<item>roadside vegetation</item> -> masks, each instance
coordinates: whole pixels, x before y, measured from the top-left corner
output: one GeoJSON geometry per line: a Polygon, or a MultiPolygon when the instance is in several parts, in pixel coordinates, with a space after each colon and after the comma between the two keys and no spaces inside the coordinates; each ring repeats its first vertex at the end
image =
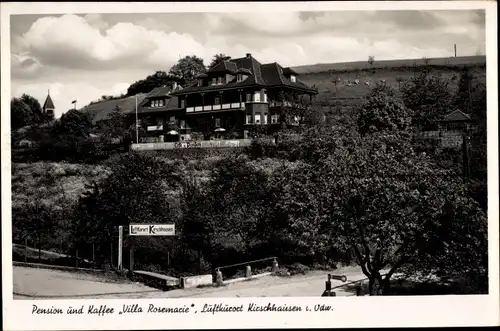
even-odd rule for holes
{"type": "MultiPolygon", "coordinates": [[[[13,136],[17,142],[29,136],[35,143],[39,162],[13,164],[13,240],[21,245],[28,236],[35,247],[70,253],[78,249],[80,256],[96,260],[104,267],[113,268],[118,226],[133,223],[175,223],[177,237],[133,238],[126,236],[125,243],[126,252],[133,247],[136,268],[178,275],[213,272],[217,267],[272,256],[278,256],[282,274],[306,271],[311,268],[333,268],[340,263],[358,265],[370,280],[366,292],[371,295],[392,294],[395,274],[436,282],[453,282],[459,280],[465,285],[454,291],[462,293],[487,293],[487,230],[486,119],[485,86],[472,71],[464,69],[454,81],[427,68],[395,86],[382,82],[372,85],[360,103],[325,109],[320,104],[310,108],[301,126],[292,129],[286,128],[272,135],[277,144],[270,144],[266,132],[255,132],[258,136],[249,148],[228,151],[218,155],[209,155],[200,150],[190,155],[173,155],[166,153],[132,153],[116,147],[116,137],[124,147],[130,139],[130,128],[125,127],[118,111],[106,127],[94,128],[89,118],[78,112],[67,112],[62,118],[43,125],[33,125],[13,136]],[[440,117],[457,108],[470,114],[478,124],[467,142],[467,148],[443,150],[432,140],[414,139],[420,131],[434,128],[440,117]],[[329,112],[335,115],[322,121],[323,115],[329,112]],[[97,132],[99,137],[97,142],[90,137],[97,132]]],[[[133,85],[134,91],[141,88],[144,82],[133,85]]],[[[292,115],[297,109],[282,109],[292,115]]],[[[128,252],[124,257],[124,266],[128,263],[128,252]]]]}

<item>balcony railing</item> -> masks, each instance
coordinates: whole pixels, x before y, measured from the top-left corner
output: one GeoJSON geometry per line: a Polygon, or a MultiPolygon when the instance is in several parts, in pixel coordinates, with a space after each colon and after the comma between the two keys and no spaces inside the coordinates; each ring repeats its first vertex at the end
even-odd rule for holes
{"type": "Polygon", "coordinates": [[[197,112],[210,111],[224,110],[237,109],[241,109],[245,107],[245,103],[243,102],[241,103],[229,103],[213,105],[198,106],[192,107],[186,107],[186,112],[189,113],[197,112]]]}
{"type": "Polygon", "coordinates": [[[154,126],[149,126],[147,127],[147,131],[159,131],[163,130],[163,125],[156,125],[154,126]]]}

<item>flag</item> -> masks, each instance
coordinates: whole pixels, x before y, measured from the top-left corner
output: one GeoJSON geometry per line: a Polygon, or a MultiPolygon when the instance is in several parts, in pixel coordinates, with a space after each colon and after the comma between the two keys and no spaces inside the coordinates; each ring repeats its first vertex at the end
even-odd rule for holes
{"type": "Polygon", "coordinates": [[[74,100],[70,103],[75,104],[76,104],[77,100],[74,100]]]}

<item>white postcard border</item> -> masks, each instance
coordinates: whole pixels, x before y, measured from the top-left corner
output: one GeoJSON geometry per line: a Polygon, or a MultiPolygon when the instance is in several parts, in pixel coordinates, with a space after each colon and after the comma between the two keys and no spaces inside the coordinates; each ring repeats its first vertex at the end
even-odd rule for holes
{"type": "Polygon", "coordinates": [[[2,246],[3,308],[4,328],[8,330],[39,330],[56,329],[60,330],[141,329],[234,328],[285,327],[374,327],[397,326],[473,326],[500,325],[499,287],[498,214],[498,131],[497,26],[496,3],[484,1],[408,2],[390,1],[374,2],[287,2],[250,3],[246,2],[222,3],[44,3],[1,3],[1,72],[2,110],[10,109],[10,14],[95,13],[160,12],[199,12],[262,11],[266,10],[285,11],[365,10],[428,9],[486,9],[486,37],[488,104],[488,192],[490,201],[488,213],[489,221],[489,295],[407,297],[269,298],[240,299],[234,298],[193,299],[89,300],[13,300],[11,221],[11,190],[9,111],[1,111],[2,130],[2,246]],[[96,306],[105,305],[120,310],[123,304],[160,305],[194,305],[199,309],[204,304],[222,303],[230,305],[243,304],[247,306],[250,302],[261,304],[271,303],[314,307],[318,303],[332,306],[332,312],[267,313],[169,314],[116,314],[104,316],[74,315],[31,315],[33,305],[67,308],[92,305],[96,306]]]}

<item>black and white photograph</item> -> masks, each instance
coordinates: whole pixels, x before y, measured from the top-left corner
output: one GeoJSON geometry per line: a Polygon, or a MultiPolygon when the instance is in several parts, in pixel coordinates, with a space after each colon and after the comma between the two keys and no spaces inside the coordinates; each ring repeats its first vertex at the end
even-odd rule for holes
{"type": "MultiPolygon", "coordinates": [[[[16,319],[54,318],[51,314],[94,316],[174,313],[200,315],[223,313],[238,322],[239,305],[242,312],[302,312],[300,316],[328,320],[337,302],[347,302],[355,310],[357,299],[365,305],[355,315],[389,297],[411,306],[412,298],[482,298],[498,309],[498,189],[497,112],[496,40],[487,38],[489,27],[496,25],[496,3],[478,1],[470,9],[450,2],[413,8],[404,0],[398,5],[345,7],[328,2],[294,3],[177,3],[175,9],[168,4],[112,3],[86,6],[74,3],[37,5],[40,11],[15,12],[10,2],[9,15],[2,13],[2,69],[2,113],[2,231],[3,273],[12,305],[25,304],[16,319]]],[[[499,322],[489,308],[478,315],[499,322]]]]}

